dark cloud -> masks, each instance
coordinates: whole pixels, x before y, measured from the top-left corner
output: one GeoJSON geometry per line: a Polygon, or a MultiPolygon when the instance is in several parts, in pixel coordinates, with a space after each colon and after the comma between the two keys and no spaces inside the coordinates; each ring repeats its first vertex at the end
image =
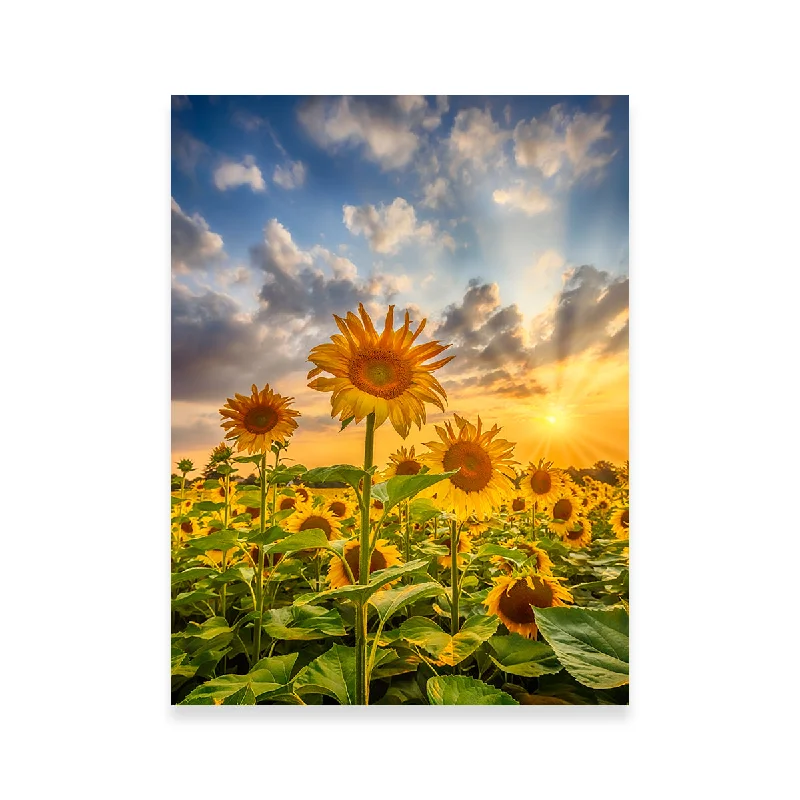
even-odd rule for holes
{"type": "Polygon", "coordinates": [[[205,220],[198,213],[190,216],[184,213],[176,201],[171,199],[171,255],[173,268],[179,271],[196,268],[204,268],[217,263],[224,258],[223,240],[221,236],[211,231],[205,220]]]}
{"type": "Polygon", "coordinates": [[[629,302],[629,282],[627,277],[612,278],[608,273],[585,264],[575,271],[560,293],[552,322],[552,333],[547,340],[539,342],[534,348],[533,355],[535,365],[558,362],[594,347],[599,347],[608,352],[624,350],[627,345],[627,325],[611,338],[607,332],[608,325],[620,314],[627,310],[629,302]]]}

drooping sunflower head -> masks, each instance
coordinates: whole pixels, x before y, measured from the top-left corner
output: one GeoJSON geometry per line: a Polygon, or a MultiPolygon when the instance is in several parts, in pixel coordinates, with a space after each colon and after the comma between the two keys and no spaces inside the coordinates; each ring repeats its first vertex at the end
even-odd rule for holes
{"type": "Polygon", "coordinates": [[[558,532],[564,544],[570,548],[577,549],[587,546],[591,542],[592,534],[592,527],[590,521],[586,518],[578,515],[570,524],[559,529],[558,532]]]}
{"type": "Polygon", "coordinates": [[[381,476],[384,481],[389,480],[391,477],[416,475],[422,470],[424,465],[415,455],[415,447],[413,446],[408,450],[402,445],[397,451],[389,456],[389,463],[381,476]]]}
{"type": "MultiPolygon", "coordinates": [[[[390,544],[384,539],[378,539],[370,557],[369,568],[369,574],[401,563],[400,553],[396,546],[390,544]]],[[[356,582],[360,581],[360,540],[354,539],[346,543],[343,552],[343,556],[356,582]]],[[[333,557],[328,572],[328,578],[331,588],[339,588],[350,585],[351,581],[339,557],[333,557]]]]}
{"type": "Polygon", "coordinates": [[[189,459],[182,459],[177,462],[177,467],[179,471],[185,474],[190,472],[194,470],[193,462],[189,459]]]}
{"type": "Polygon", "coordinates": [[[560,579],[545,573],[532,573],[519,577],[501,576],[495,580],[495,585],[484,601],[489,613],[497,615],[509,631],[518,633],[527,638],[535,638],[537,634],[533,607],[544,608],[565,605],[573,600],[571,593],[560,584],[560,579]]]}
{"type": "MultiPolygon", "coordinates": [[[[541,573],[552,574],[553,567],[553,563],[546,551],[536,544],[519,537],[507,540],[500,544],[505,548],[518,550],[525,554],[528,558],[535,558],[535,569],[537,573],[541,573]]],[[[514,563],[501,556],[494,556],[489,560],[506,574],[511,575],[514,569],[514,563]]]]}
{"type": "Polygon", "coordinates": [[[581,516],[581,502],[579,497],[577,497],[568,490],[562,490],[550,503],[546,509],[547,513],[550,518],[548,524],[551,529],[559,534],[573,526],[574,522],[581,516]]]}
{"type": "Polygon", "coordinates": [[[514,473],[513,444],[503,439],[495,439],[500,430],[496,424],[489,430],[483,431],[480,416],[476,426],[455,414],[456,430],[449,421],[443,426],[434,426],[441,441],[425,443],[431,451],[419,458],[435,472],[459,471],[433,487],[428,496],[436,495],[436,504],[447,511],[454,510],[463,519],[474,513],[480,517],[491,516],[494,507],[499,507],[513,488],[514,473]]]}
{"type": "Polygon", "coordinates": [[[271,390],[268,383],[260,392],[254,383],[249,397],[237,393],[234,400],[229,398],[224,407],[219,410],[223,418],[221,425],[226,431],[225,435],[227,439],[235,440],[238,451],[245,450],[250,453],[267,451],[273,442],[282,442],[288,439],[297,427],[297,422],[293,419],[300,414],[289,407],[294,398],[290,397],[285,398],[271,390]]]}
{"type": "Polygon", "coordinates": [[[565,478],[561,471],[553,467],[551,462],[547,462],[542,459],[535,466],[532,462],[521,478],[520,487],[525,497],[532,503],[537,503],[541,509],[565,488],[565,478]]]}
{"type": "Polygon", "coordinates": [[[233,455],[233,451],[227,443],[223,442],[213,448],[210,459],[212,464],[219,464],[223,462],[227,462],[233,455]]]}
{"type": "Polygon", "coordinates": [[[389,419],[397,432],[405,439],[413,422],[420,428],[426,420],[425,403],[431,403],[444,411],[445,391],[431,373],[447,364],[453,355],[430,363],[424,363],[440,354],[450,346],[434,341],[419,345],[413,345],[426,324],[424,319],[412,333],[410,317],[406,311],[404,324],[395,331],[393,327],[393,306],[389,306],[382,333],[378,334],[363,304],[359,304],[360,319],[350,311],[345,318],[333,315],[341,334],[332,335],[332,342],[319,345],[311,350],[308,360],[316,366],[308,373],[309,387],[318,391],[331,392],[332,416],[342,419],[354,418],[357,423],[374,412],[376,428],[389,419]],[[316,377],[323,372],[330,373],[333,377],[316,377]]]}
{"type": "Polygon", "coordinates": [[[610,521],[611,527],[616,537],[620,539],[629,539],[629,506],[625,505],[614,510],[611,516],[610,521]]]}

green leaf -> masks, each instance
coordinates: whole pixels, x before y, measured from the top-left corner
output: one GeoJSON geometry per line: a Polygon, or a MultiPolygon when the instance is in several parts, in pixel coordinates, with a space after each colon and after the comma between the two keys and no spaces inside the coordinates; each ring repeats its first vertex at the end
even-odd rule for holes
{"type": "Polygon", "coordinates": [[[268,611],[263,624],[263,630],[274,639],[297,641],[307,641],[334,636],[345,636],[346,632],[339,612],[335,609],[327,609],[316,606],[293,606],[268,611]]]}
{"type": "Polygon", "coordinates": [[[273,527],[266,528],[263,534],[259,532],[246,534],[246,540],[252,544],[269,544],[278,540],[286,536],[286,532],[281,526],[271,526],[273,527]]]}
{"type": "Polygon", "coordinates": [[[432,705],[518,705],[517,701],[513,699],[510,695],[479,680],[465,676],[450,676],[435,676],[429,679],[426,687],[429,700],[432,705]]]}
{"type": "Polygon", "coordinates": [[[574,607],[534,608],[537,626],[567,671],[582,684],[597,689],[608,689],[629,683],[629,619],[625,609],[593,610],[574,607]]]}
{"type": "Polygon", "coordinates": [[[238,456],[233,458],[232,460],[237,463],[252,463],[257,464],[261,462],[262,458],[262,454],[259,453],[254,455],[246,456],[238,456]]]}
{"type": "Polygon", "coordinates": [[[355,418],[353,415],[342,420],[341,423],[340,432],[344,430],[352,423],[355,418]]]}
{"type": "Polygon", "coordinates": [[[493,556],[500,556],[518,565],[523,563],[530,558],[530,555],[519,550],[508,548],[493,544],[486,544],[479,548],[474,557],[476,559],[481,559],[493,556]]]}
{"type": "Polygon", "coordinates": [[[225,551],[230,549],[238,544],[238,531],[231,529],[223,529],[210,534],[209,535],[188,540],[186,547],[191,551],[196,552],[206,552],[210,550],[220,550],[225,551]]]}
{"type": "Polygon", "coordinates": [[[495,665],[505,672],[524,677],[538,677],[545,674],[554,674],[563,669],[552,648],[546,643],[526,639],[515,632],[507,636],[494,636],[489,640],[489,644],[497,657],[489,655],[495,665]]]}
{"type": "Polygon", "coordinates": [[[429,498],[416,498],[409,504],[409,516],[412,522],[424,523],[433,518],[440,515],[442,512],[429,498]]]}
{"type": "Polygon", "coordinates": [[[171,584],[175,585],[183,582],[199,580],[217,571],[215,569],[208,567],[193,567],[185,570],[179,573],[172,574],[171,579],[171,584]]]}
{"type": "Polygon", "coordinates": [[[214,599],[217,597],[216,592],[206,589],[196,589],[191,591],[185,592],[178,594],[176,598],[171,601],[171,605],[172,609],[177,609],[197,603],[214,599]]]}
{"type": "Polygon", "coordinates": [[[424,583],[408,585],[390,589],[377,593],[370,598],[369,602],[377,609],[380,618],[384,623],[395,613],[418,600],[439,595],[446,591],[438,582],[426,582],[424,583]]]}
{"type": "Polygon", "coordinates": [[[356,677],[355,648],[334,644],[329,650],[309,664],[299,672],[294,681],[295,691],[300,695],[311,693],[327,695],[336,699],[342,706],[355,703],[355,681],[356,677]]]}
{"type": "Polygon", "coordinates": [[[210,640],[222,635],[233,634],[225,619],[221,617],[213,617],[201,623],[190,622],[187,626],[182,635],[185,638],[199,638],[205,640],[210,640]]]}
{"type": "Polygon", "coordinates": [[[384,483],[376,485],[373,490],[375,494],[384,504],[384,514],[402,501],[413,497],[420,492],[454,475],[458,470],[448,472],[435,474],[425,473],[414,475],[394,476],[384,483]]]}
{"type": "Polygon", "coordinates": [[[264,549],[266,553],[283,553],[294,552],[309,549],[327,549],[329,545],[328,539],[324,531],[318,528],[304,530],[286,537],[264,549]]]}
{"type": "Polygon", "coordinates": [[[355,489],[357,489],[359,482],[368,474],[362,469],[351,465],[342,464],[329,467],[321,467],[310,470],[305,475],[304,480],[307,485],[330,482],[345,482],[355,489]]]}
{"type": "Polygon", "coordinates": [[[223,700],[224,704],[251,705],[255,704],[257,696],[281,688],[280,684],[271,679],[270,671],[265,670],[260,674],[255,672],[245,675],[226,675],[210,680],[194,689],[180,704],[185,705],[209,705],[214,704],[214,700],[223,700]]]}
{"type": "Polygon", "coordinates": [[[204,501],[200,501],[193,504],[193,509],[200,511],[217,511],[223,508],[225,504],[222,502],[204,501]]]}
{"type": "Polygon", "coordinates": [[[433,621],[424,617],[413,617],[403,622],[397,630],[397,635],[408,642],[422,647],[438,661],[445,665],[454,666],[468,657],[493,635],[499,623],[499,619],[494,616],[478,615],[469,618],[458,633],[454,637],[447,633],[433,621]]]}
{"type": "Polygon", "coordinates": [[[288,685],[291,681],[291,673],[299,653],[290,653],[286,655],[276,656],[262,659],[255,664],[251,671],[251,675],[257,674],[264,683],[268,680],[277,683],[282,687],[288,685]]]}

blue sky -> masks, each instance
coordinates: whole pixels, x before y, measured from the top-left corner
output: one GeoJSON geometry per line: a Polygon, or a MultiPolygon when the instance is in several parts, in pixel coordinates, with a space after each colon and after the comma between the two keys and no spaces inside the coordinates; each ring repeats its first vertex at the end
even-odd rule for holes
{"type": "MultiPolygon", "coordinates": [[[[345,313],[362,300],[379,317],[389,302],[428,318],[431,336],[447,331],[460,358],[453,361],[449,389],[462,392],[466,407],[477,384],[497,398],[515,396],[541,417],[543,396],[551,406],[573,405],[556,396],[553,381],[564,386],[564,370],[587,358],[627,356],[628,186],[628,97],[493,96],[313,97],[172,97],[173,416],[176,445],[195,452],[219,440],[213,414],[226,397],[255,383],[285,383],[292,392],[302,392],[307,349],[333,333],[332,313],[345,313]]],[[[321,404],[309,402],[309,427],[324,428],[321,404]]],[[[525,408],[518,408],[516,421],[524,420],[525,408]]]]}

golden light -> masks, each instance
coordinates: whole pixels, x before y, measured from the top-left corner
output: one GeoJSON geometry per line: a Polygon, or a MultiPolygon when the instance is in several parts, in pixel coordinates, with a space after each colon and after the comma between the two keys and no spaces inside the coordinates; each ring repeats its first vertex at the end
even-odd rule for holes
{"type": "Polygon", "coordinates": [[[557,421],[557,417],[553,416],[549,416],[545,417],[546,421],[552,425],[555,425],[557,421]]]}

